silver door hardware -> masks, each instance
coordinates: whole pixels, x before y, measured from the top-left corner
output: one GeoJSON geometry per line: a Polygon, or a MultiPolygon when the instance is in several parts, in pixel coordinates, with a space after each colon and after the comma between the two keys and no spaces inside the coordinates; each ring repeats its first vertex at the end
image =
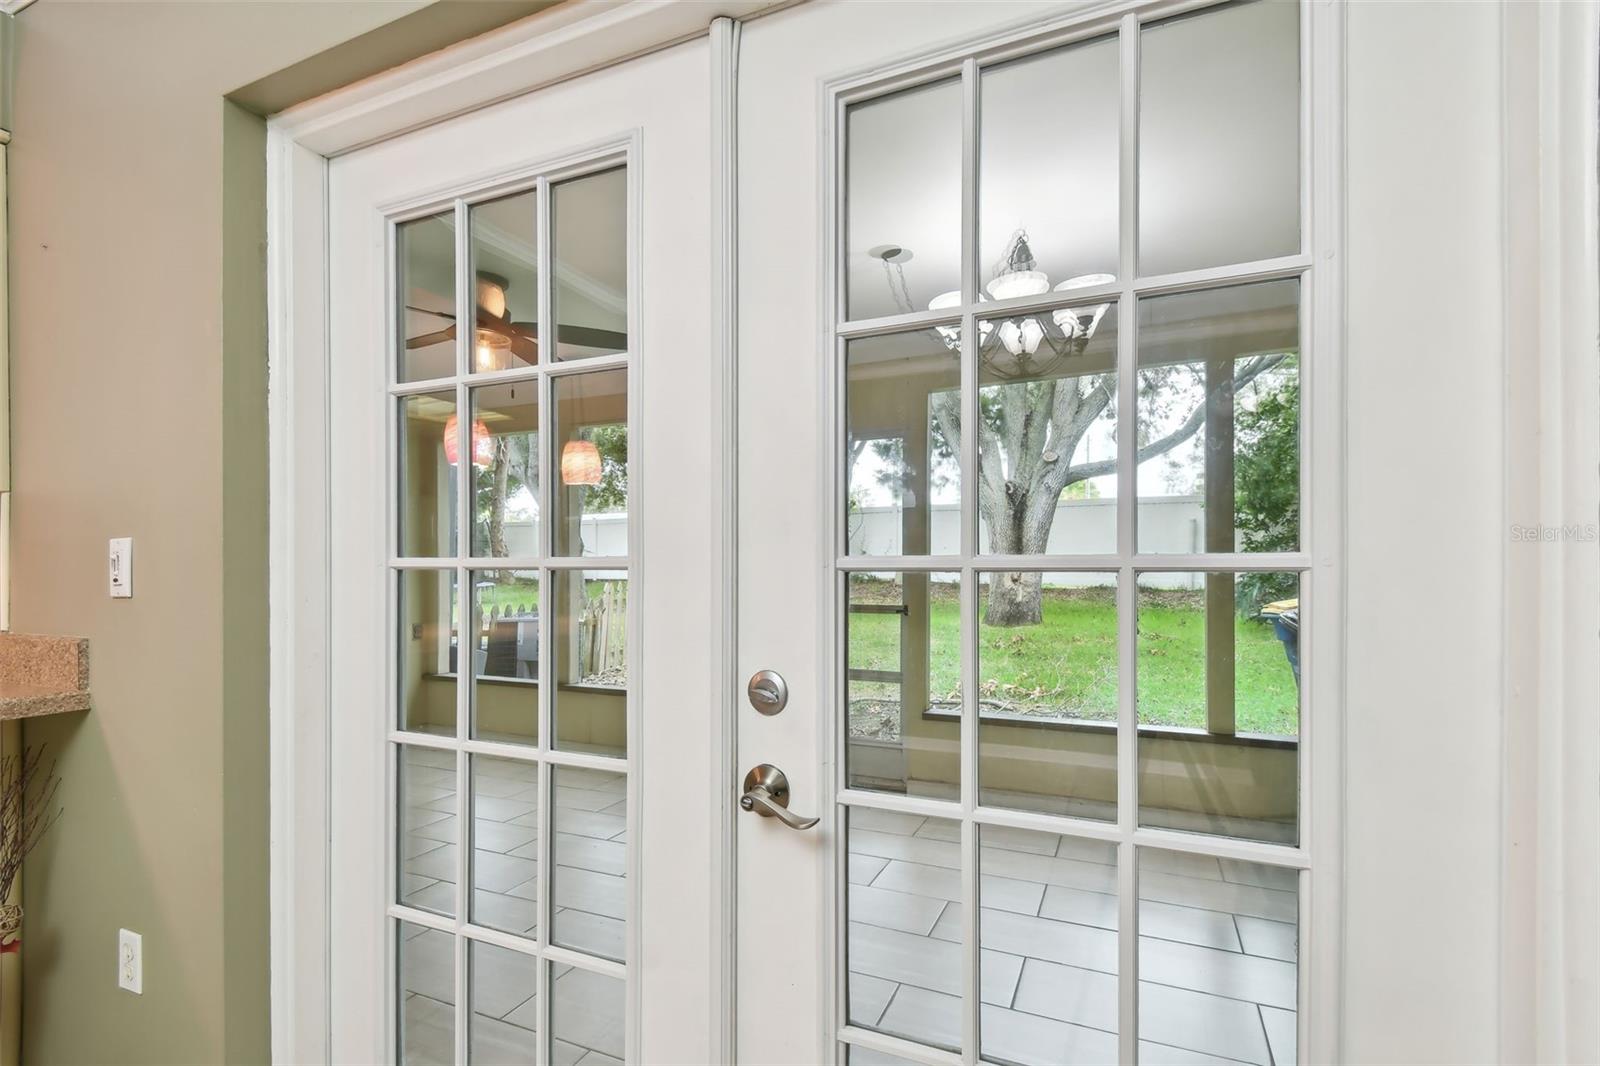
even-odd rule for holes
{"type": "Polygon", "coordinates": [[[764,817],[777,817],[787,826],[796,830],[804,830],[816,825],[820,818],[802,818],[787,809],[790,796],[789,784],[783,772],[771,764],[761,764],[749,771],[743,783],[744,793],[738,802],[744,811],[754,811],[764,817]]]}
{"type": "Polygon", "coordinates": [[[770,716],[779,713],[786,706],[788,695],[787,685],[782,676],[773,670],[761,670],[752,676],[747,687],[748,698],[755,709],[764,715],[770,716]]]}

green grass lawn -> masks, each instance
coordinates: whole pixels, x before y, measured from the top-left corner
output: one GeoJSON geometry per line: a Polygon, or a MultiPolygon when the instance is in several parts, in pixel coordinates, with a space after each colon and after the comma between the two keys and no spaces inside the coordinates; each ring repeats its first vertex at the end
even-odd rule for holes
{"type": "MultiPolygon", "coordinates": [[[[1040,625],[1008,628],[979,625],[979,695],[987,710],[1042,716],[1114,721],[1117,716],[1116,607],[1112,589],[1045,589],[1040,625]]],[[[1138,686],[1140,723],[1201,728],[1205,727],[1205,628],[1202,597],[1198,591],[1139,590],[1138,686]]],[[[1268,624],[1236,618],[1236,727],[1240,732],[1297,735],[1297,688],[1283,648],[1268,624]]],[[[932,590],[931,647],[931,688],[936,701],[958,702],[960,681],[959,610],[956,585],[935,583],[932,590]]],[[[852,614],[849,618],[849,665],[856,669],[898,670],[901,616],[892,614],[852,614]]],[[[885,581],[856,579],[852,584],[851,598],[856,603],[900,602],[899,586],[885,581]]],[[[883,698],[886,686],[857,684],[855,695],[883,698]]]]}

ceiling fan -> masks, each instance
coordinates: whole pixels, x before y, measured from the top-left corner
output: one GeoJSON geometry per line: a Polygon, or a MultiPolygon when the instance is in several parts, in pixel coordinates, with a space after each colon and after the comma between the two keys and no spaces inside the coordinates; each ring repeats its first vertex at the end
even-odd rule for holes
{"type": "MultiPolygon", "coordinates": [[[[478,272],[477,279],[474,348],[475,369],[480,372],[509,368],[506,352],[527,365],[538,364],[539,357],[535,323],[510,322],[506,298],[507,278],[487,272],[478,272]]],[[[406,349],[416,349],[456,340],[455,315],[407,305],[407,310],[450,321],[450,325],[437,331],[406,338],[406,349]]]]}

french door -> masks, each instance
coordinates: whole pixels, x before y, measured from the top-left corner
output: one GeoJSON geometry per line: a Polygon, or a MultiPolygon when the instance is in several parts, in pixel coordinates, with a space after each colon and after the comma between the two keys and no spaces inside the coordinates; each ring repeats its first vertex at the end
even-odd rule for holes
{"type": "Polygon", "coordinates": [[[1318,126],[1311,6],[1262,0],[1228,5],[800,5],[745,25],[740,45],[739,677],[770,669],[786,679],[787,706],[757,696],[739,724],[740,771],[766,763],[784,771],[789,810],[820,822],[807,831],[746,814],[740,824],[738,1059],[748,1062],[955,1063],[1282,1062],[1329,1057],[1334,833],[1313,789],[1335,752],[1313,744],[1336,714],[1337,521],[1331,507],[1337,372],[1316,338],[1328,207],[1312,194],[1318,126]]]}
{"type": "Polygon", "coordinates": [[[332,501],[332,1056],[335,1061],[586,1063],[705,1060],[710,1022],[710,772],[709,559],[703,533],[719,485],[696,474],[711,463],[709,372],[708,42],[702,38],[334,159],[329,166],[332,501]]]}
{"type": "Polygon", "coordinates": [[[340,156],[328,163],[332,1057],[339,1062],[1286,1062],[1327,1056],[1337,887],[1335,746],[1312,743],[1337,713],[1336,369],[1318,326],[1332,279],[1317,265],[1327,243],[1312,7],[1276,0],[1224,4],[800,4],[340,156]],[[731,249],[737,285],[712,284],[731,249]]]}

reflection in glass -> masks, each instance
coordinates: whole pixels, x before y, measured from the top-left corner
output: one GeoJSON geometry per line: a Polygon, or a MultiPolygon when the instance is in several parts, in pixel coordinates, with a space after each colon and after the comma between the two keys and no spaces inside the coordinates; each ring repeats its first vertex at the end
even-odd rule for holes
{"type": "MultiPolygon", "coordinates": [[[[1048,1063],[1115,1063],[1118,1059],[1118,920],[1116,844],[1046,833],[982,825],[980,832],[980,884],[979,945],[985,961],[985,1004],[979,1027],[983,1061],[1027,1066],[1048,1063]]],[[[1142,1056],[1150,1061],[1164,1061],[1158,1056],[1142,1056]]]]}
{"type": "Polygon", "coordinates": [[[554,184],[551,190],[553,225],[553,313],[557,326],[557,359],[570,360],[627,351],[628,341],[627,169],[616,168],[554,184]]]}
{"type": "MultiPolygon", "coordinates": [[[[853,807],[848,809],[847,963],[848,1023],[955,1051],[961,1047],[962,988],[960,823],[956,821],[853,807]]],[[[997,1002],[1000,990],[985,959],[984,1002],[997,1002]]]]}
{"type": "Polygon", "coordinates": [[[405,382],[447,377],[456,373],[455,316],[455,223],[452,211],[398,224],[395,230],[399,299],[399,333],[403,341],[398,356],[398,381],[405,382]]]}
{"type": "Polygon", "coordinates": [[[456,663],[459,640],[457,579],[455,570],[403,570],[398,576],[399,725],[404,730],[450,736],[456,735],[456,663]]]}
{"type": "Polygon", "coordinates": [[[1139,302],[1139,395],[1138,539],[1141,552],[1294,551],[1299,546],[1300,446],[1300,385],[1298,281],[1284,280],[1144,299],[1139,302]]]}
{"type": "MultiPolygon", "coordinates": [[[[980,380],[979,472],[980,550],[994,555],[1108,553],[1116,551],[1117,322],[1115,305],[1106,303],[980,322],[980,380]]],[[[1022,580],[999,586],[1004,594],[1015,588],[1022,599],[993,598],[987,617],[993,625],[1024,624],[1037,620],[1037,575],[1021,575],[1022,580]]]]}
{"type": "Polygon", "coordinates": [[[937,295],[960,287],[962,95],[959,78],[910,89],[850,106],[846,118],[848,152],[846,162],[846,314],[851,320],[926,310],[937,295]]]}
{"type": "Polygon", "coordinates": [[[537,763],[475,755],[471,757],[472,864],[471,869],[472,899],[471,916],[474,923],[529,938],[537,935],[539,846],[538,842],[539,768],[537,763]]]}
{"type": "Polygon", "coordinates": [[[1298,841],[1299,627],[1299,579],[1297,573],[1142,573],[1138,580],[1137,706],[1139,729],[1140,824],[1290,844],[1298,841]]]}
{"type": "Polygon", "coordinates": [[[464,445],[457,416],[454,390],[408,396],[399,400],[399,444],[398,541],[402,557],[436,557],[456,554],[456,522],[454,514],[456,491],[455,467],[464,446],[470,447],[474,466],[487,465],[487,433],[480,424],[473,424],[470,445],[464,445]]]}
{"type": "Polygon", "coordinates": [[[1299,251],[1300,162],[1299,5],[1259,0],[1249,3],[1230,4],[1144,26],[1140,32],[1139,273],[1146,276],[1270,258],[1299,251]]]}
{"type": "Polygon", "coordinates": [[[619,369],[553,378],[552,384],[556,416],[554,461],[554,554],[623,557],[628,553],[628,466],[629,444],[626,370],[619,369]]]}
{"type": "Polygon", "coordinates": [[[960,550],[960,404],[959,327],[951,327],[851,340],[847,343],[846,514],[847,553],[854,555],[958,554],[960,550]]]}
{"type": "Polygon", "coordinates": [[[627,886],[626,821],[626,779],[623,774],[581,768],[555,767],[552,811],[553,857],[553,943],[617,961],[624,960],[627,886]]]}
{"type": "Polygon", "coordinates": [[[535,998],[538,961],[535,956],[489,943],[474,940],[468,942],[471,1013],[469,1017],[469,1062],[474,1066],[523,1066],[536,1060],[538,1012],[535,998]]]}
{"type": "Polygon", "coordinates": [[[481,426],[486,437],[487,463],[473,465],[473,555],[483,557],[530,557],[539,555],[539,460],[538,447],[539,415],[537,381],[525,381],[470,390],[474,432],[481,426]]]}
{"type": "Polygon", "coordinates": [[[474,572],[470,640],[474,658],[471,737],[510,743],[537,744],[538,734],[539,625],[540,613],[538,570],[502,570],[474,572]]]}
{"type": "Polygon", "coordinates": [[[624,571],[557,571],[552,574],[553,586],[555,685],[554,718],[556,748],[622,757],[627,751],[626,699],[628,679],[628,574],[624,571]]]}
{"type": "Polygon", "coordinates": [[[1289,868],[1142,847],[1139,851],[1139,1036],[1142,1049],[1152,1045],[1176,1049],[1192,1060],[1296,1063],[1298,872],[1289,868]]]}
{"type": "Polygon", "coordinates": [[[454,752],[403,744],[397,748],[397,790],[400,870],[397,898],[403,904],[452,918],[456,905],[457,859],[457,785],[456,760],[454,752]]]}
{"type": "Polygon", "coordinates": [[[561,964],[550,963],[552,1059],[556,1063],[596,1063],[621,1062],[625,1056],[625,985],[624,980],[561,964]]]}
{"type": "Polygon", "coordinates": [[[454,938],[448,933],[405,922],[396,923],[399,982],[398,992],[399,1060],[407,1066],[451,1066],[455,1061],[454,974],[454,938]]]}
{"type": "Polygon", "coordinates": [[[538,273],[537,193],[532,190],[470,207],[473,266],[476,282],[476,319],[470,367],[473,373],[482,373],[534,365],[539,362],[537,328],[539,294],[538,273]]]}
{"type": "Polygon", "coordinates": [[[1116,573],[1025,572],[980,574],[978,664],[980,802],[984,804],[1107,820],[1115,820],[1118,677],[1116,573]],[[1008,616],[1020,600],[1029,610],[1032,621],[998,624],[987,621],[1002,588],[1008,616]]]}
{"type": "Polygon", "coordinates": [[[847,671],[845,686],[848,717],[846,768],[849,787],[958,799],[960,775],[960,639],[959,574],[946,572],[908,573],[849,574],[846,609],[847,671]]]}
{"type": "Polygon", "coordinates": [[[1073,45],[982,70],[979,172],[979,282],[986,285],[1008,271],[1010,254],[1018,238],[1025,238],[1042,276],[1038,291],[1048,291],[1053,283],[1090,275],[1115,275],[1119,252],[1119,85],[1117,40],[1113,37],[1073,45]]]}

